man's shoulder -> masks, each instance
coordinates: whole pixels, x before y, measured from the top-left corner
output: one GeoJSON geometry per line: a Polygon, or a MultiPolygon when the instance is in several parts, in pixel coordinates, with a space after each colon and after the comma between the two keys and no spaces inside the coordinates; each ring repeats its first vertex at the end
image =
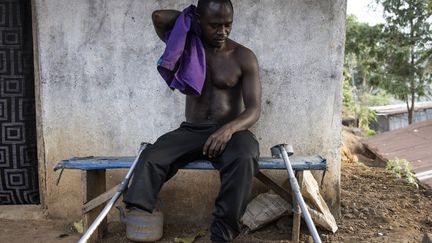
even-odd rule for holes
{"type": "Polygon", "coordinates": [[[250,49],[230,39],[233,52],[233,54],[237,60],[238,60],[241,65],[242,66],[254,64],[258,61],[257,60],[255,53],[250,49]]]}
{"type": "Polygon", "coordinates": [[[238,43],[232,40],[230,40],[231,42],[232,48],[236,56],[247,57],[255,57],[255,53],[250,49],[241,44],[238,43]]]}

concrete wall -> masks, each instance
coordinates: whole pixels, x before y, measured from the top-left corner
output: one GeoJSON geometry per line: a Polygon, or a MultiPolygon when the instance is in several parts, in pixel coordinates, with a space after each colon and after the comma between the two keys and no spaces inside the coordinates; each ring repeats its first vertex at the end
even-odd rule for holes
{"type": "MultiPolygon", "coordinates": [[[[164,8],[180,9],[195,1],[155,0],[136,1],[132,0],[36,0],[37,38],[39,48],[40,100],[39,120],[42,127],[39,145],[43,145],[45,160],[40,162],[46,169],[46,185],[45,202],[52,217],[63,217],[76,218],[80,213],[81,193],[79,172],[65,171],[59,186],[54,186],[57,175],[51,170],[59,160],[75,156],[104,155],[135,155],[139,141],[153,141],[160,135],[178,126],[184,119],[184,97],[180,94],[169,90],[156,71],[155,65],[164,47],[155,34],[150,19],[152,10],[164,8]]],[[[261,119],[253,129],[260,141],[262,154],[269,154],[269,149],[272,145],[283,142],[292,143],[298,154],[322,154],[328,159],[329,169],[325,179],[325,197],[335,212],[339,210],[340,188],[340,161],[339,154],[341,119],[341,88],[346,4],[344,0],[296,0],[290,1],[268,0],[235,0],[234,4],[235,10],[235,20],[231,38],[252,49],[259,59],[261,80],[263,84],[263,109],[261,119]]],[[[189,214],[186,220],[209,219],[219,184],[217,172],[181,172],[164,187],[161,194],[169,221],[189,214]]],[[[118,182],[125,172],[109,173],[109,185],[118,182]]],[[[275,175],[286,175],[282,172],[275,175]]]]}

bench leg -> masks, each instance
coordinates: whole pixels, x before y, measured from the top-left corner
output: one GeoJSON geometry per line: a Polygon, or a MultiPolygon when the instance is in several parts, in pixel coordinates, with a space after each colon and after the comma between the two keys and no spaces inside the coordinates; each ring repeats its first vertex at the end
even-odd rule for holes
{"type": "MultiPolygon", "coordinates": [[[[105,170],[89,170],[87,171],[82,171],[82,177],[83,205],[106,191],[106,183],[105,170]]],[[[105,206],[105,202],[103,204],[91,210],[83,215],[83,224],[84,232],[88,231],[87,230],[105,206]]],[[[92,243],[100,242],[106,229],[107,219],[105,218],[101,223],[98,228],[89,239],[87,242],[92,243]]]]}
{"type": "Polygon", "coordinates": [[[285,200],[288,202],[291,200],[291,196],[292,192],[287,190],[283,187],[279,185],[271,178],[260,171],[255,177],[270,189],[272,190],[285,200]]]}
{"type": "MultiPolygon", "coordinates": [[[[292,242],[294,243],[298,243],[300,239],[300,235],[301,217],[301,210],[296,198],[295,197],[293,192],[292,196],[293,208],[293,219],[292,238],[292,242]]],[[[302,191],[303,185],[303,171],[298,171],[296,174],[296,178],[298,182],[300,188],[300,192],[302,191]]]]}

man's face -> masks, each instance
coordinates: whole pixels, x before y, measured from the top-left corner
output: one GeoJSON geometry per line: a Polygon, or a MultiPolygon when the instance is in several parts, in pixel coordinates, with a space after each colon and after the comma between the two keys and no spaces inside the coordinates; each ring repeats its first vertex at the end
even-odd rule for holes
{"type": "Polygon", "coordinates": [[[200,16],[200,24],[202,32],[203,40],[208,44],[215,47],[222,47],[225,43],[231,31],[232,27],[233,17],[233,13],[232,9],[229,4],[223,3],[219,3],[211,2],[200,16]]]}

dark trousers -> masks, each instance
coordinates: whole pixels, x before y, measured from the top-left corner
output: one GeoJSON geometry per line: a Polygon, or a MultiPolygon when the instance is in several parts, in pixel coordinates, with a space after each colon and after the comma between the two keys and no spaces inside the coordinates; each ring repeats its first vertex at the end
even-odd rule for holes
{"type": "Polygon", "coordinates": [[[189,162],[201,159],[211,160],[213,165],[220,173],[221,187],[215,203],[215,209],[213,213],[214,219],[211,226],[211,240],[218,242],[225,242],[233,240],[240,232],[239,220],[247,205],[251,189],[252,179],[258,172],[259,145],[254,135],[247,130],[234,133],[222,154],[212,159],[202,155],[202,149],[208,137],[220,127],[216,125],[210,125],[194,124],[183,122],[179,128],[163,135],[152,145],[148,146],[140,156],[131,185],[124,197],[124,201],[127,206],[134,206],[152,212],[155,206],[158,194],[164,182],[174,176],[178,170],[189,162]]]}

